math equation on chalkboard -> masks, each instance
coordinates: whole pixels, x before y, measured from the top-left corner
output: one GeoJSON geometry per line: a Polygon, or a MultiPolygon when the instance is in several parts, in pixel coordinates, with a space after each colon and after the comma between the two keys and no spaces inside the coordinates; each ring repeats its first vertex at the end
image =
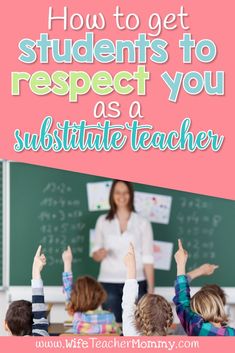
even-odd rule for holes
{"type": "Polygon", "coordinates": [[[176,214],[177,233],[183,241],[184,246],[188,252],[190,261],[188,270],[193,269],[202,264],[203,261],[213,263],[216,258],[215,234],[222,221],[222,215],[216,212],[213,206],[213,201],[196,196],[191,198],[180,197],[178,206],[178,210],[176,214]]]}
{"type": "Polygon", "coordinates": [[[85,237],[83,231],[86,226],[82,219],[83,213],[81,207],[81,201],[76,197],[72,187],[64,183],[50,182],[45,184],[41,194],[42,198],[40,202],[40,210],[38,215],[38,219],[40,223],[40,229],[41,237],[40,242],[42,245],[47,258],[47,265],[50,266],[62,264],[61,254],[70,244],[72,248],[76,248],[76,252],[74,255],[73,262],[76,263],[81,262],[81,255],[83,252],[85,237]]]}

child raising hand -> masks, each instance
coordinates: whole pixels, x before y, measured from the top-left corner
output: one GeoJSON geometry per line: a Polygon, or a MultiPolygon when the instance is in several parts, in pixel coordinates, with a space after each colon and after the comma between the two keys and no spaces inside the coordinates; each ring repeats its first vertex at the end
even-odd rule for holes
{"type": "Polygon", "coordinates": [[[136,300],[138,297],[138,283],[136,279],[136,268],[135,253],[133,244],[130,244],[126,255],[124,259],[124,262],[127,268],[127,279],[124,286],[123,291],[122,305],[123,311],[123,332],[124,336],[137,336],[144,335],[148,336],[157,335],[167,335],[167,329],[171,326],[173,319],[173,313],[170,305],[162,296],[154,294],[145,294],[136,304],[136,300]]]}
{"type": "Polygon", "coordinates": [[[11,303],[7,311],[5,321],[5,328],[11,335],[20,336],[32,335],[33,336],[48,336],[48,322],[46,316],[46,310],[44,300],[43,283],[41,277],[41,272],[46,264],[46,258],[44,254],[41,254],[41,244],[37,250],[34,257],[32,268],[32,279],[31,283],[32,289],[32,303],[28,301],[24,300],[18,300],[11,303]]]}
{"type": "Polygon", "coordinates": [[[62,257],[64,265],[64,271],[62,276],[65,295],[66,306],[68,311],[73,317],[73,332],[83,334],[100,334],[119,333],[119,328],[115,320],[114,314],[108,311],[102,310],[101,306],[106,299],[106,293],[100,283],[99,283],[93,278],[89,276],[78,277],[74,284],[73,281],[72,264],[73,258],[71,249],[69,245],[66,250],[63,252],[62,257]]]}
{"type": "Polygon", "coordinates": [[[191,336],[235,336],[235,330],[227,326],[227,317],[224,310],[223,302],[220,295],[215,291],[210,290],[205,287],[198,291],[191,299],[190,294],[190,290],[187,276],[186,275],[186,265],[188,257],[187,251],[183,248],[180,238],[178,241],[178,249],[175,255],[175,259],[177,266],[177,278],[175,284],[175,296],[173,300],[176,306],[176,311],[182,325],[186,333],[191,336]]]}

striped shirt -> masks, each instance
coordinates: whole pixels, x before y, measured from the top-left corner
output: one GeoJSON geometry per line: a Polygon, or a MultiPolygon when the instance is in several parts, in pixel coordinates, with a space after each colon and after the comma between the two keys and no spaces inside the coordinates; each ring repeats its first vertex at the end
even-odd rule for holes
{"type": "MultiPolygon", "coordinates": [[[[92,310],[84,312],[75,312],[73,322],[73,332],[83,334],[102,334],[115,333],[119,333],[119,328],[115,320],[114,314],[100,309],[92,310]]],[[[72,288],[73,282],[73,276],[72,272],[63,272],[62,278],[63,280],[63,286],[65,297],[66,305],[70,302],[72,288]]]]}
{"type": "Polygon", "coordinates": [[[32,291],[32,316],[33,320],[32,329],[32,336],[48,336],[48,321],[46,318],[46,310],[44,300],[43,283],[41,279],[37,280],[32,279],[31,283],[32,291]]]}
{"type": "Polygon", "coordinates": [[[190,290],[188,282],[187,276],[181,275],[177,277],[175,284],[175,296],[173,300],[176,306],[176,311],[182,325],[187,335],[192,336],[235,336],[235,329],[231,328],[227,326],[215,327],[212,323],[204,321],[204,319],[198,314],[192,311],[190,305],[190,290]]]}

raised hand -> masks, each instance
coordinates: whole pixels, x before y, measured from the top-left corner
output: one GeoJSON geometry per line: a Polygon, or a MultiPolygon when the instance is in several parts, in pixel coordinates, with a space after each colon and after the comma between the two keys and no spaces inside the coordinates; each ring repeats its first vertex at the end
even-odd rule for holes
{"type": "Polygon", "coordinates": [[[199,277],[204,276],[208,276],[213,274],[214,272],[219,266],[214,264],[210,264],[206,263],[194,269],[187,273],[187,274],[191,279],[192,280],[199,277]]]}
{"type": "Polygon", "coordinates": [[[125,255],[124,259],[124,263],[127,268],[127,278],[130,279],[135,279],[136,277],[136,265],[135,254],[134,247],[132,243],[130,243],[127,254],[125,255]]]}
{"type": "Polygon", "coordinates": [[[35,254],[32,269],[32,278],[35,279],[40,279],[41,277],[41,272],[43,268],[46,264],[46,258],[44,254],[41,254],[41,250],[42,246],[40,244],[35,254]]]}
{"type": "Polygon", "coordinates": [[[73,258],[72,251],[69,245],[66,250],[62,253],[62,258],[64,265],[64,272],[71,272],[72,268],[72,264],[73,258]]]}
{"type": "Polygon", "coordinates": [[[178,239],[178,249],[174,256],[177,266],[177,275],[184,275],[185,273],[185,267],[187,262],[188,256],[188,255],[187,251],[183,248],[182,243],[180,239],[178,239]]]}
{"type": "Polygon", "coordinates": [[[202,275],[206,275],[208,276],[213,274],[214,272],[219,266],[214,264],[209,264],[208,263],[201,265],[199,268],[199,270],[201,274],[202,277],[202,275]]]}

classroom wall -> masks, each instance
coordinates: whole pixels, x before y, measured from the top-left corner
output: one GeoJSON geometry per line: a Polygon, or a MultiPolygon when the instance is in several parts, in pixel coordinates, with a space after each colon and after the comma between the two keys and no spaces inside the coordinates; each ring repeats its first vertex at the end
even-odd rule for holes
{"type": "Polygon", "coordinates": [[[0,309],[0,336],[5,336],[7,335],[4,329],[3,324],[5,318],[5,314],[8,307],[8,300],[6,292],[1,292],[0,290],[0,304],[1,302],[0,309]]]}

